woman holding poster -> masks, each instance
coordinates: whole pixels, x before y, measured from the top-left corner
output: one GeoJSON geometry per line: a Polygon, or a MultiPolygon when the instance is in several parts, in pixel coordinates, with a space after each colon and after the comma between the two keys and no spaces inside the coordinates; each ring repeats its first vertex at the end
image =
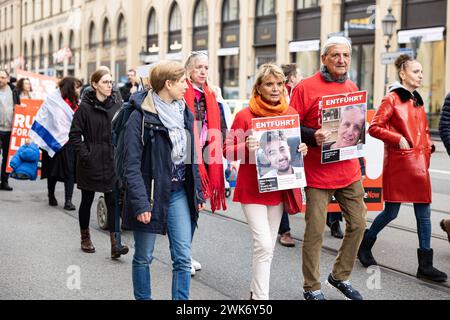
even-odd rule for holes
{"type": "Polygon", "coordinates": [[[447,280],[447,275],[433,267],[433,251],[431,247],[431,223],[430,219],[431,187],[429,172],[430,158],[435,149],[430,137],[428,123],[423,101],[417,90],[422,85],[423,75],[423,70],[420,63],[408,55],[401,55],[395,62],[400,82],[395,83],[383,100],[369,128],[370,135],[383,141],[385,145],[385,151],[383,175],[383,185],[385,204],[385,209],[376,218],[370,228],[366,231],[358,253],[359,260],[366,267],[377,264],[371,252],[379,232],[387,225],[397,217],[401,204],[407,202],[413,203],[417,224],[419,243],[419,247],[417,251],[419,265],[416,277],[438,282],[443,282],[447,280]]]}
{"type": "MultiPolygon", "coordinates": [[[[261,194],[259,190],[255,154],[260,147],[260,143],[252,134],[252,119],[258,118],[297,115],[296,111],[288,105],[284,96],[284,84],[285,78],[281,68],[273,64],[265,64],[260,67],[253,89],[252,96],[248,108],[241,110],[236,116],[224,147],[224,153],[228,161],[241,161],[233,202],[240,202],[252,233],[254,250],[253,257],[251,289],[251,299],[260,300],[269,300],[270,270],[279,227],[284,208],[283,195],[286,191],[277,191],[261,194]]],[[[306,155],[307,149],[306,144],[300,144],[297,151],[306,155]]],[[[302,199],[296,199],[300,204],[302,199]]]]}

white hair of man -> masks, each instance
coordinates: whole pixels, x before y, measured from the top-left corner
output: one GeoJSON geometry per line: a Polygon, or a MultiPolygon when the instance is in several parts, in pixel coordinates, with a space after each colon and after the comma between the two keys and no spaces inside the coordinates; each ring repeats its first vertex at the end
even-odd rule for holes
{"type": "Polygon", "coordinates": [[[326,55],[330,49],[331,48],[334,46],[339,45],[346,45],[350,50],[350,55],[352,52],[352,47],[350,42],[347,38],[340,36],[333,36],[328,39],[323,46],[322,51],[322,55],[326,55]]]}

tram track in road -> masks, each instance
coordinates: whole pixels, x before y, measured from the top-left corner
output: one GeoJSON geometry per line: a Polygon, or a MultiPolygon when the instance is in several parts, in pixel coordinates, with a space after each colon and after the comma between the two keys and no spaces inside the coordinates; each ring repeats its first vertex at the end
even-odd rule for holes
{"type": "MultiPolygon", "coordinates": [[[[450,284],[447,282],[442,283],[438,283],[430,281],[416,278],[416,275],[411,273],[389,265],[383,264],[378,264],[378,266],[385,271],[404,277],[408,279],[413,282],[425,285],[431,288],[445,293],[450,295],[450,284]]],[[[216,213],[212,214],[212,212],[208,210],[205,210],[206,213],[213,216],[218,216],[222,219],[231,220],[243,224],[248,225],[245,221],[227,215],[222,213],[216,213]]],[[[337,256],[338,250],[329,246],[323,245],[322,247],[322,251],[328,254],[333,256],[337,256]]],[[[398,229],[403,231],[416,233],[417,232],[413,229],[400,226],[389,226],[387,227],[398,229]]],[[[297,236],[292,235],[292,238],[302,243],[303,243],[303,239],[297,236]]],[[[441,237],[436,235],[435,238],[440,239],[447,241],[447,238],[441,237]]],[[[367,220],[371,223],[370,219],[367,220]]]]}

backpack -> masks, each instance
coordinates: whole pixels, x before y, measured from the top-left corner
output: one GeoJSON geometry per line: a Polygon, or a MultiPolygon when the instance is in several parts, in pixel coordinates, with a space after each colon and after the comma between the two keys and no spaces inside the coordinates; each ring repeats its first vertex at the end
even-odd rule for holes
{"type": "Polygon", "coordinates": [[[137,110],[132,102],[125,102],[122,107],[119,111],[114,117],[112,121],[112,142],[114,149],[114,160],[115,164],[116,172],[119,182],[119,188],[121,188],[123,184],[124,180],[124,155],[125,157],[124,149],[125,145],[124,144],[125,127],[128,120],[133,111],[137,110]]]}

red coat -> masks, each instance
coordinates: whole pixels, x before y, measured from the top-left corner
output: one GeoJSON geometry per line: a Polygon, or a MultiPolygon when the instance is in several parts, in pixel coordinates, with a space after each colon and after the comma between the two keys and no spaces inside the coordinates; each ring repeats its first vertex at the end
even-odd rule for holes
{"type": "MultiPolygon", "coordinates": [[[[235,202],[239,202],[243,204],[254,204],[270,206],[278,206],[283,200],[283,195],[282,191],[269,192],[261,194],[259,191],[257,179],[257,172],[254,153],[250,154],[248,149],[245,144],[245,139],[251,134],[252,124],[252,119],[258,117],[252,113],[249,108],[245,108],[238,113],[235,118],[230,133],[227,138],[224,148],[224,155],[229,162],[241,160],[233,200],[235,202]],[[246,134],[231,134],[236,130],[242,130],[241,132],[246,134]]],[[[296,110],[290,107],[286,115],[297,115],[296,110]]]]}
{"type": "Polygon", "coordinates": [[[430,176],[428,172],[431,154],[434,150],[434,146],[431,141],[428,122],[420,95],[416,91],[413,98],[411,93],[405,89],[398,88],[387,95],[382,101],[381,105],[372,121],[369,131],[370,135],[381,140],[385,143],[385,149],[383,177],[384,200],[390,202],[432,203],[430,176]],[[412,148],[405,150],[400,150],[399,143],[403,135],[412,148]]]}

